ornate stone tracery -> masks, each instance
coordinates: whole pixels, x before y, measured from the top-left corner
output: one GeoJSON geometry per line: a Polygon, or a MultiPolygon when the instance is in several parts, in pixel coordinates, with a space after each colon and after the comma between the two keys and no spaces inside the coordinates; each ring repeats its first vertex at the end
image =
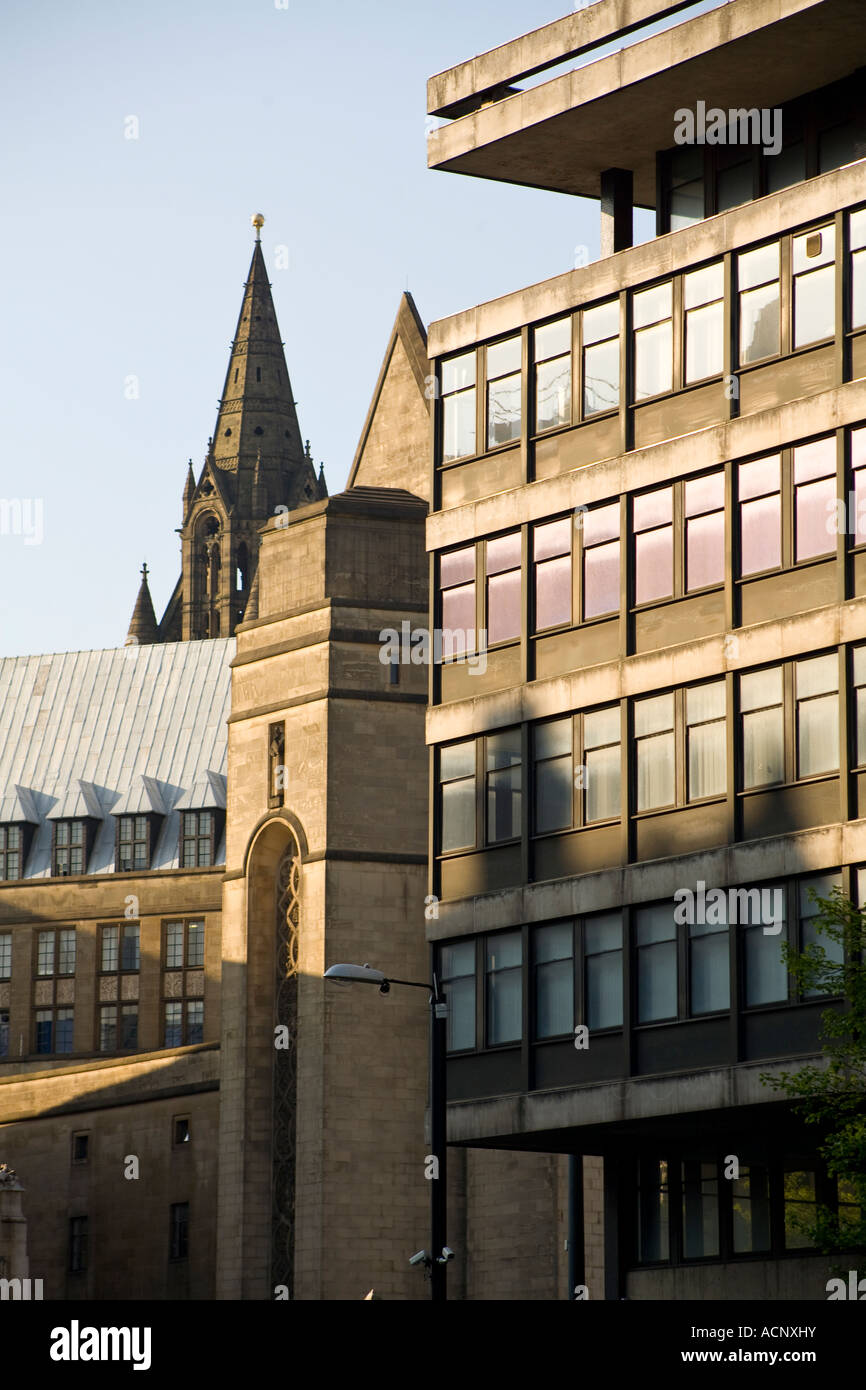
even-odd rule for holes
{"type": "Polygon", "coordinates": [[[301,861],[299,846],[293,838],[278,866],[276,882],[276,927],[275,940],[274,1027],[285,1027],[287,1046],[275,1048],[273,1073],[272,1226],[271,1286],[285,1285],[293,1298],[297,1103],[297,1007],[301,861]]]}

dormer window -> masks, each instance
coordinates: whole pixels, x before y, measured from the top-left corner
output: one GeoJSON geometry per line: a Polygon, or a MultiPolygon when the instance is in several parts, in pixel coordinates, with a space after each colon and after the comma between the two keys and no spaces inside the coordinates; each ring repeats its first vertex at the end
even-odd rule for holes
{"type": "Polygon", "coordinates": [[[214,865],[218,839],[218,822],[219,813],[213,810],[202,810],[198,811],[184,811],[181,815],[181,847],[180,859],[181,867],[204,867],[214,865]]]}
{"type": "Polygon", "coordinates": [[[20,824],[0,824],[0,880],[16,880],[23,876],[29,840],[33,828],[20,824]]]}
{"type": "Polygon", "coordinates": [[[88,823],[83,820],[59,820],[54,823],[54,832],[52,850],[52,876],[79,875],[85,873],[88,856],[88,823]]]}
{"type": "Polygon", "coordinates": [[[152,855],[152,845],[154,837],[152,833],[154,817],[149,815],[122,815],[117,818],[116,841],[116,868],[118,872],[150,869],[152,855]]]}

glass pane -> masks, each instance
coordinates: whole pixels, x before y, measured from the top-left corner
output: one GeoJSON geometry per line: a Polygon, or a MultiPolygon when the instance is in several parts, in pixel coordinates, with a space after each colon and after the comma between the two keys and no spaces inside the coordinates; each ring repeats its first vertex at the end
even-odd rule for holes
{"type": "Polygon", "coordinates": [[[474,386],[476,381],[476,355],[474,350],[462,355],[443,362],[441,372],[443,394],[474,386]]]}
{"type": "Polygon", "coordinates": [[[486,574],[493,575],[517,567],[521,566],[521,537],[520,532],[513,532],[501,537],[489,540],[486,547],[486,574]]]}
{"type": "Polygon", "coordinates": [[[740,361],[746,363],[777,355],[780,350],[780,303],[778,281],[740,295],[740,361]]]}
{"type": "Polygon", "coordinates": [[[517,1041],[522,1037],[522,972],[518,969],[487,976],[488,1024],[488,1042],[491,1045],[517,1041]]]}
{"type": "Polygon", "coordinates": [[[838,698],[835,694],[801,702],[798,706],[798,766],[799,776],[804,777],[837,770],[839,765],[838,698]]]}
{"type": "Polygon", "coordinates": [[[851,256],[851,328],[863,327],[866,323],[866,252],[862,251],[851,256]]]}
{"type": "Polygon", "coordinates": [[[559,1036],[574,1031],[574,986],[573,963],[570,959],[557,961],[539,966],[536,972],[536,1036],[540,1038],[559,1036]]]}
{"type": "Polygon", "coordinates": [[[460,979],[444,985],[444,990],[448,1006],[447,1027],[447,1050],[452,1051],[475,1048],[475,981],[473,973],[471,978],[460,979]]]}
{"type": "Polygon", "coordinates": [[[722,298],[724,290],[724,264],[720,261],[684,276],[684,307],[688,310],[722,298]]]}
{"type": "Polygon", "coordinates": [[[572,738],[571,717],[535,726],[533,735],[535,759],[539,760],[557,756],[570,755],[572,750],[572,738]]]}
{"type": "MultiPolygon", "coordinates": [[[[613,539],[618,539],[620,530],[620,508],[618,503],[608,505],[578,513],[583,532],[584,545],[589,546],[613,539]]],[[[576,517],[575,526],[579,525],[576,517]]],[[[866,429],[863,433],[866,440],[866,429]]]]}
{"type": "Polygon", "coordinates": [[[442,823],[441,846],[443,852],[461,848],[472,848],[475,843],[475,788],[474,779],[465,779],[444,784],[442,790],[442,823]]]}
{"type": "Polygon", "coordinates": [[[204,928],[203,923],[189,923],[188,928],[188,952],[187,965],[192,966],[201,966],[204,962],[204,928]]]}
{"type": "Polygon", "coordinates": [[[722,373],[724,352],[724,304],[719,302],[686,313],[686,382],[690,383],[722,373]]]}
{"type": "Polygon", "coordinates": [[[619,406],[619,379],[620,371],[619,338],[614,339],[584,349],[584,416],[590,416],[619,406]]]}
{"type": "Polygon", "coordinates": [[[599,914],[586,918],[584,924],[584,948],[586,956],[620,949],[622,945],[622,922],[620,914],[616,913],[599,914]]]}
{"type": "Polygon", "coordinates": [[[747,290],[778,278],[780,265],[780,244],[776,242],[752,251],[740,254],[738,258],[738,281],[740,290],[747,290]]]}
{"type": "Polygon", "coordinates": [[[691,1014],[696,1015],[724,1010],[730,1008],[729,936],[727,931],[720,931],[696,937],[690,941],[690,967],[691,971],[690,988],[691,1014]]]}
{"type": "Polygon", "coordinates": [[[688,733],[688,795],[690,800],[713,796],[724,795],[726,788],[726,728],[724,720],[691,728],[688,733]]]}
{"type": "Polygon", "coordinates": [[[794,331],[794,347],[798,347],[833,337],[835,332],[835,303],[834,299],[835,269],[833,265],[795,278],[794,331]]]}
{"type": "Polygon", "coordinates": [[[446,396],[443,402],[443,460],[446,461],[474,454],[476,447],[476,428],[475,391],[472,389],[453,396],[446,396]]]}
{"type": "Polygon", "coordinates": [[[668,1167],[666,1160],[641,1160],[638,1165],[639,1179],[638,1210],[638,1263],[647,1263],[669,1260],[669,1212],[668,1167]]]}
{"type": "Polygon", "coordinates": [[[510,441],[519,437],[521,430],[521,398],[522,392],[521,375],[517,373],[510,376],[503,377],[488,385],[488,423],[487,440],[488,448],[510,441]]]}
{"type": "Polygon", "coordinates": [[[669,1018],[675,1018],[677,1013],[677,996],[676,941],[671,941],[638,948],[638,1022],[642,1023],[669,1018]]]}
{"type": "Polygon", "coordinates": [[[620,709],[617,704],[603,709],[586,713],[584,717],[584,745],[586,749],[590,749],[614,743],[618,744],[620,740],[620,709]]]}
{"type": "Polygon", "coordinates": [[[587,751],[585,755],[586,767],[585,792],[585,816],[587,823],[616,818],[621,814],[621,799],[620,792],[621,768],[620,745],[617,743],[609,747],[587,751]]]}
{"type": "Polygon", "coordinates": [[[533,935],[534,956],[536,963],[572,959],[573,953],[573,931],[571,922],[564,922],[537,929],[533,935]]]}
{"type": "Polygon", "coordinates": [[[670,693],[658,696],[639,700],[634,703],[634,728],[637,737],[669,730],[673,728],[673,697],[670,693]]]}
{"type": "Polygon", "coordinates": [[[622,950],[613,950],[604,954],[588,956],[585,964],[586,1020],[590,1030],[621,1027],[623,1019],[622,996],[623,991],[622,976],[622,950]]]}
{"type": "Polygon", "coordinates": [[[643,739],[637,745],[638,801],[637,811],[648,810],[673,805],[675,800],[674,759],[675,755],[673,734],[662,734],[643,739]]]}
{"type": "Polygon", "coordinates": [[[571,356],[565,356],[540,364],[536,370],[536,428],[538,432],[569,424],[571,420],[571,356]]]}
{"type": "Polygon", "coordinates": [[[570,352],[572,326],[570,317],[536,328],[534,335],[535,361],[539,362],[570,352]]]}
{"type": "Polygon", "coordinates": [[[774,705],[780,705],[782,701],[782,667],[773,667],[742,675],[740,683],[740,706],[743,711],[762,708],[774,705]]]}
{"type": "Polygon", "coordinates": [[[663,941],[673,941],[676,936],[676,925],[673,914],[674,910],[669,903],[661,903],[651,907],[639,909],[637,914],[636,941],[638,946],[649,945],[663,941]]]}
{"type": "Polygon", "coordinates": [[[851,213],[849,222],[850,244],[852,249],[862,248],[866,247],[866,207],[851,213]]]}
{"type": "Polygon", "coordinates": [[[835,229],[832,224],[822,228],[801,234],[793,238],[792,247],[792,270],[795,275],[831,264],[835,257],[835,229]]]}
{"type": "Polygon", "coordinates": [[[732,1181],[733,1201],[733,1246],[735,1253],[748,1253],[770,1250],[770,1218],[769,1173],[765,1167],[752,1165],[745,1166],[740,1164],[739,1177],[732,1181]]]}
{"type": "Polygon", "coordinates": [[[566,556],[546,561],[536,566],[535,619],[536,630],[541,630],[571,622],[572,578],[571,556],[566,556]]]}
{"type": "Polygon", "coordinates": [[[784,752],[782,708],[777,707],[743,715],[744,767],[744,786],[748,788],[784,782],[784,752]]]}
{"type": "Polygon", "coordinates": [[[670,228],[672,232],[694,224],[704,218],[704,185],[702,179],[697,179],[672,190],[670,197],[670,228]]]}
{"type": "Polygon", "coordinates": [[[794,479],[797,484],[836,475],[836,443],[835,436],[829,436],[795,447],[793,451],[794,463],[794,479]]]}
{"type": "Polygon", "coordinates": [[[635,334],[635,400],[641,400],[670,391],[672,387],[672,324],[668,321],[655,326],[644,329],[635,334]]]}
{"type": "Polygon", "coordinates": [[[672,488],[666,487],[647,493],[635,496],[633,500],[633,524],[635,532],[672,522],[672,488]]]}
{"type": "Polygon", "coordinates": [[[474,776],[475,768],[475,740],[469,740],[460,743],[442,747],[440,751],[440,776],[443,781],[459,777],[474,776]]]}
{"type": "Polygon", "coordinates": [[[765,160],[768,193],[773,193],[791,185],[805,180],[805,146],[801,140],[783,149],[778,155],[765,160]]]}
{"type": "Polygon", "coordinates": [[[687,723],[691,725],[705,722],[712,719],[724,719],[726,710],[726,701],[725,684],[722,680],[689,688],[686,692],[686,701],[687,723]]]}
{"type": "Polygon", "coordinates": [[[521,730],[517,728],[493,735],[489,735],[486,740],[486,751],[487,755],[486,764],[488,771],[519,765],[521,760],[521,730]]]}
{"type": "Polygon", "coordinates": [[[741,464],[738,471],[738,488],[740,501],[755,498],[778,491],[780,487],[780,455],[772,455],[749,463],[741,464]]]}
{"type": "Polygon", "coordinates": [[[487,375],[488,381],[498,378],[510,373],[518,373],[521,368],[521,340],[519,335],[487,347],[487,375]]]}
{"type": "Polygon", "coordinates": [[[488,581],[487,623],[488,643],[491,644],[519,637],[521,629],[521,571],[518,569],[491,577],[488,581]]]}
{"type": "Polygon", "coordinates": [[[836,481],[835,476],[799,486],[795,489],[796,503],[796,559],[800,561],[821,555],[833,553],[836,549],[835,524],[836,481]]]}
{"type": "Polygon", "coordinates": [[[441,947],[440,964],[442,979],[447,981],[460,976],[474,976],[475,970],[475,945],[473,939],[441,947]]]}
{"type": "Polygon", "coordinates": [[[620,319],[619,300],[615,299],[590,309],[584,310],[583,315],[583,345],[593,344],[603,340],[619,335],[620,319]]]}
{"type": "Polygon", "coordinates": [[[533,530],[534,558],[538,561],[570,553],[572,524],[571,517],[560,520],[535,526],[533,530]]]}
{"type": "Polygon", "coordinates": [[[716,184],[717,198],[717,211],[722,212],[750,201],[753,196],[753,162],[747,161],[718,172],[716,184]]]}
{"type": "Polygon", "coordinates": [[[673,527],[663,527],[656,530],[643,533],[635,536],[635,601],[639,604],[671,596],[673,586],[673,527]]]}
{"type": "Polygon", "coordinates": [[[693,517],[717,510],[723,510],[725,503],[725,487],[724,472],[718,471],[695,479],[687,480],[685,484],[685,517],[693,517]]]}
{"type": "Polygon", "coordinates": [[[784,929],[777,935],[767,934],[762,927],[753,927],[743,933],[745,944],[745,988],[747,1005],[754,1006],[788,999],[787,971],[781,952],[781,941],[784,936],[784,929]]]}
{"type": "Polygon", "coordinates": [[[672,282],[667,282],[644,291],[634,293],[632,300],[633,324],[637,330],[672,316],[672,282]]]}
{"type": "Polygon", "coordinates": [[[740,509],[741,535],[741,574],[747,575],[777,568],[781,565],[781,497],[776,494],[759,500],[742,503],[740,509]]]}
{"type": "Polygon", "coordinates": [[[440,558],[440,580],[442,589],[475,580],[475,546],[469,546],[458,550],[443,554],[440,558]]]}
{"type": "Polygon", "coordinates": [[[620,605],[620,553],[619,540],[607,544],[596,546],[584,552],[583,615],[586,620],[609,613],[618,612],[620,605]]]}
{"type": "Polygon", "coordinates": [[[442,618],[443,630],[451,634],[448,639],[447,648],[443,636],[443,653],[452,656],[458,656],[475,645],[475,583],[446,590],[442,593],[442,618]]]}
{"type": "Polygon", "coordinates": [[[682,1166],[683,1252],[685,1258],[703,1258],[719,1255],[718,1171],[716,1163],[684,1160],[682,1166]]]}
{"type": "Polygon", "coordinates": [[[522,944],[520,932],[511,932],[487,938],[486,953],[486,967],[488,971],[501,970],[520,966],[522,962],[522,944]]]}
{"type": "Polygon", "coordinates": [[[725,519],[722,511],[686,521],[686,588],[690,591],[723,583],[725,574],[725,519]]]}
{"type": "Polygon", "coordinates": [[[573,808],[573,794],[572,760],[570,756],[541,762],[536,765],[535,802],[535,829],[540,835],[572,826],[573,808]]]}
{"type": "Polygon", "coordinates": [[[521,830],[521,768],[516,768],[488,774],[487,809],[487,838],[490,843],[519,837],[521,830]]]}
{"type": "Polygon", "coordinates": [[[798,699],[838,691],[838,660],[836,652],[819,657],[798,661],[796,665],[796,682],[798,699]]]}

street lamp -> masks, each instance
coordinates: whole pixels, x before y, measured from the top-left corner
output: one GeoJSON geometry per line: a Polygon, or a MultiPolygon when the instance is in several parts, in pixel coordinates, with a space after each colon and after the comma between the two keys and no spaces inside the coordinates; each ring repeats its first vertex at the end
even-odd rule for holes
{"type": "Polygon", "coordinates": [[[435,1164],[431,1179],[430,1225],[430,1252],[423,1251],[412,1257],[410,1263],[422,1263],[429,1269],[432,1301],[445,1301],[447,1296],[445,1275],[447,1263],[453,1258],[453,1253],[446,1245],[447,1184],[446,1175],[446,1051],[447,1005],[436,973],[431,983],[400,980],[389,976],[369,965],[335,964],[325,972],[324,978],[338,984],[365,983],[377,985],[381,994],[387,994],[393,984],[428,990],[429,995],[431,1027],[429,1061],[431,1127],[431,1149],[435,1164]]]}

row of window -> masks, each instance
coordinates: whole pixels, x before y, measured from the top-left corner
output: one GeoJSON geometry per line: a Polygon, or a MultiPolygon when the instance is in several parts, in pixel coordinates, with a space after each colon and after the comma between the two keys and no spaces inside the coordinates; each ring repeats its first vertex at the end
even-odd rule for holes
{"type": "MultiPolygon", "coordinates": [[[[175,1262],[188,1260],[189,1254],[189,1202],[171,1203],[169,1211],[168,1251],[170,1260],[175,1262]]],[[[69,1219],[68,1238],[68,1271],[72,1274],[83,1274],[87,1272],[89,1256],[89,1235],[88,1216],[81,1215],[69,1219]]]]}
{"type": "Polygon", "coordinates": [[[727,891],[722,902],[714,896],[698,911],[685,912],[681,901],[667,901],[633,909],[628,920],[622,911],[598,913],[524,929],[503,931],[439,946],[439,972],[448,1002],[447,1047],[452,1052],[484,1050],[523,1041],[525,997],[529,1007],[531,1041],[571,1038],[576,1025],[585,1025],[591,1032],[622,1028],[626,1012],[636,1027],[725,1013],[731,1009],[731,954],[735,947],[735,926],[741,929],[737,942],[740,1007],[748,1009],[796,1003],[815,994],[797,996],[783,956],[783,941],[800,950],[819,942],[831,963],[842,962],[841,946],[816,932],[817,898],[827,898],[842,881],[838,873],[727,891]],[[630,950],[633,999],[627,1000],[624,958],[630,950]]]}
{"type": "MultiPolygon", "coordinates": [[[[75,1166],[86,1164],[90,1162],[91,1155],[89,1131],[76,1131],[71,1136],[70,1161],[75,1166]]],[[[189,1115],[172,1116],[171,1125],[171,1147],[180,1147],[190,1142],[191,1136],[190,1119],[189,1115]]]]}
{"type": "MultiPolygon", "coordinates": [[[[99,968],[103,973],[136,972],[140,969],[140,923],[131,921],[120,924],[106,924],[99,928],[99,968]]],[[[163,922],[163,968],[167,970],[204,967],[204,920],[197,920],[163,922]]],[[[76,973],[76,928],[53,928],[35,932],[36,972],[37,977],[69,976],[76,973]]],[[[0,932],[0,980],[10,979],[12,971],[12,932],[0,932]]]]}
{"type": "MultiPolygon", "coordinates": [[[[164,816],[143,814],[134,816],[118,816],[115,830],[115,869],[118,873],[150,869],[164,816]]],[[[81,875],[86,873],[95,838],[96,822],[91,818],[52,821],[51,876],[81,875]]],[[[179,862],[181,867],[207,867],[214,864],[222,828],[222,812],[207,810],[180,813],[179,862]]],[[[9,823],[0,825],[0,880],[15,880],[23,877],[34,829],[31,825],[9,823]]]]}
{"type": "MultiPolygon", "coordinates": [[[[530,436],[565,428],[620,408],[623,341],[626,334],[630,349],[630,403],[636,404],[723,376],[727,327],[735,317],[736,354],[731,369],[738,370],[834,339],[836,331],[837,228],[831,221],[803,232],[782,237],[731,257],[732,287],[726,295],[726,265],[722,259],[535,327],[525,348],[522,333],[442,360],[440,371],[441,423],[441,462],[448,463],[513,443],[523,435],[525,411],[530,436]],[[528,353],[529,391],[524,393],[524,349],[528,353]]],[[[866,327],[866,208],[851,213],[847,220],[849,286],[846,327],[852,331],[866,327]]]]}
{"type": "MultiPolygon", "coordinates": [[[[524,758],[531,761],[531,835],[545,835],[620,818],[623,800],[621,751],[624,721],[628,737],[633,813],[642,814],[724,797],[727,789],[727,681],[723,678],[559,717],[529,727],[527,748],[521,726],[442,746],[439,750],[438,847],[442,855],[521,838],[523,823],[524,758]]],[[[839,655],[836,651],[740,673],[734,683],[737,724],[735,747],[740,792],[779,786],[838,772],[840,765],[839,710],[839,655]]],[[[866,766],[866,646],[851,651],[852,749],[856,766],[866,766]]]]}
{"type": "Polygon", "coordinates": [[[488,647],[520,638],[526,598],[530,603],[530,631],[540,633],[612,617],[621,610],[623,560],[630,558],[631,604],[639,607],[723,586],[728,566],[741,580],[767,574],[836,555],[838,529],[850,528],[852,546],[866,545],[866,427],[844,431],[848,463],[842,491],[849,501],[842,515],[837,500],[837,436],[831,435],[732,466],[733,516],[726,516],[724,467],[631,496],[625,524],[625,543],[620,499],[531,525],[527,533],[528,558],[524,566],[522,533],[518,530],[442,553],[439,558],[439,620],[447,639],[445,656],[459,656],[472,649],[478,634],[486,631],[488,647]],[[529,594],[523,588],[524,568],[530,575],[529,594]]]}
{"type": "Polygon", "coordinates": [[[814,1224],[819,1204],[837,1212],[841,1226],[858,1224],[861,1212],[851,1183],[831,1178],[811,1160],[793,1156],[783,1161],[769,1161],[763,1156],[746,1154],[739,1156],[641,1158],[635,1161],[636,1203],[632,1256],[637,1265],[723,1259],[806,1250],[812,1245],[808,1229],[814,1224]]]}
{"type": "MultiPolygon", "coordinates": [[[[97,1051],[104,1053],[135,1051],[139,1047],[138,1034],[139,1007],[137,1003],[99,1005],[97,1012],[97,1051]]],[[[54,1055],[71,1054],[74,1050],[74,1007],[66,1006],[53,1008],[37,1008],[34,1012],[33,1052],[38,1055],[54,1055]]],[[[163,1001],[163,1047],[171,1048],[204,1042],[204,1002],[199,999],[186,999],[163,1001]]],[[[10,1013],[8,1008],[0,1008],[0,1057],[9,1056],[10,1032],[10,1013]]]]}

